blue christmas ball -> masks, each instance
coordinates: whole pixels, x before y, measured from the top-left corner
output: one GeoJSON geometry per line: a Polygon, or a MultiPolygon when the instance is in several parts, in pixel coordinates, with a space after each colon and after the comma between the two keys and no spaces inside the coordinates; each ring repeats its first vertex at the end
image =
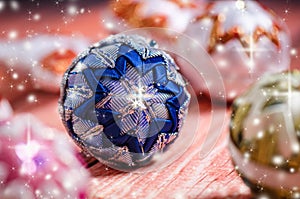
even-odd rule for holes
{"type": "Polygon", "coordinates": [[[114,35],[94,45],[79,55],[66,72],[64,76],[61,89],[60,112],[62,120],[70,136],[84,151],[108,166],[118,169],[125,170],[141,167],[149,163],[154,154],[167,150],[169,144],[173,143],[178,136],[186,116],[190,99],[190,95],[186,88],[186,83],[180,74],[174,61],[169,54],[157,48],[156,42],[136,35],[114,35]]]}

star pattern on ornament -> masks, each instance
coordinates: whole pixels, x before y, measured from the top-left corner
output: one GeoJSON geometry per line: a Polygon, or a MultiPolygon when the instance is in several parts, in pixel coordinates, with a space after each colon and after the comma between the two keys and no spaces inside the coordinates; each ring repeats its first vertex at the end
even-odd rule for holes
{"type": "MultiPolygon", "coordinates": [[[[99,67],[99,60],[103,60],[103,55],[94,53],[88,58],[84,59],[79,64],[85,66],[82,72],[71,72],[80,77],[80,82],[84,82],[95,94],[73,108],[73,115],[68,115],[67,125],[74,126],[74,128],[83,132],[90,122],[101,125],[101,132],[92,131],[86,136],[85,134],[79,135],[71,131],[71,136],[78,141],[82,139],[88,140],[92,137],[103,136],[102,140],[109,140],[113,144],[119,146],[128,146],[128,151],[142,154],[147,153],[157,145],[156,141],[161,133],[167,134],[164,137],[170,142],[176,137],[181,119],[179,116],[181,106],[185,106],[190,97],[184,90],[181,84],[178,84],[181,80],[179,75],[172,77],[176,79],[169,78],[171,71],[169,64],[169,60],[162,54],[157,54],[155,49],[151,52],[146,51],[142,54],[129,45],[118,45],[114,47],[119,49],[117,55],[110,58],[117,57],[115,61],[114,67],[99,67]]],[[[70,85],[79,80],[69,78],[70,85]]],[[[93,52],[98,49],[94,48],[93,52]]],[[[71,85],[69,89],[73,89],[71,85]]]]}
{"type": "MultiPolygon", "coordinates": [[[[172,93],[167,93],[161,92],[151,83],[154,82],[153,75],[151,69],[146,75],[141,75],[136,69],[129,65],[128,64],[127,72],[124,78],[121,78],[120,81],[102,81],[102,84],[110,90],[109,94],[95,105],[99,109],[107,108],[120,113],[121,120],[120,124],[121,134],[124,135],[129,133],[133,135],[138,137],[143,144],[148,136],[149,127],[148,124],[156,118],[160,118],[165,119],[169,117],[167,108],[161,105],[165,103],[167,99],[168,99],[174,96],[172,93]]],[[[117,120],[119,118],[114,118],[117,120]]]]}
{"type": "Polygon", "coordinates": [[[148,102],[155,97],[156,91],[152,88],[154,87],[149,87],[141,82],[140,80],[137,86],[129,81],[122,81],[121,83],[127,91],[129,93],[122,96],[117,96],[123,98],[127,101],[125,108],[120,110],[121,111],[123,115],[135,113],[133,112],[138,111],[144,111],[150,108],[151,104],[148,102]]]}

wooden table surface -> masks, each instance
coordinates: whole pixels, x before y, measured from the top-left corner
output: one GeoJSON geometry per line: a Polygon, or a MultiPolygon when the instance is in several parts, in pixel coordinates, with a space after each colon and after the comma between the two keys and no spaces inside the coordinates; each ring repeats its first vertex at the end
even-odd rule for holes
{"type": "MultiPolygon", "coordinates": [[[[200,110],[200,115],[194,115],[199,121],[196,138],[195,136],[193,143],[185,153],[174,162],[168,166],[161,169],[155,169],[151,172],[133,173],[125,173],[111,169],[99,163],[96,164],[90,168],[92,175],[88,192],[89,198],[250,198],[250,192],[236,173],[231,163],[230,155],[227,148],[228,136],[228,125],[230,110],[225,107],[218,107],[214,110],[217,115],[220,114],[220,125],[225,118],[225,125],[215,126],[211,127],[210,123],[212,116],[210,100],[205,97],[198,97],[199,103],[192,106],[199,106],[200,110]],[[218,140],[215,140],[217,145],[203,147],[203,143],[207,142],[206,135],[216,134],[216,131],[221,132],[218,140]],[[226,113],[224,118],[223,116],[224,111],[226,113]],[[212,150],[204,151],[211,148],[212,150]]],[[[86,13],[75,17],[66,24],[58,8],[51,4],[52,7],[42,6],[39,9],[28,6],[17,12],[9,12],[0,13],[0,30],[2,33],[2,39],[5,40],[9,31],[17,29],[19,37],[24,37],[27,31],[33,31],[40,34],[49,32],[52,34],[58,33],[71,34],[82,34],[88,37],[93,41],[101,39],[108,35],[101,22],[101,17],[102,10],[106,8],[106,4],[102,3],[98,5],[93,3],[84,5],[86,13]],[[35,13],[41,13],[41,20],[36,22],[30,21],[26,18],[35,13]],[[29,9],[33,14],[29,14],[29,9]],[[11,17],[8,21],[6,17],[11,17]]],[[[14,81],[21,81],[26,78],[26,73],[20,75],[19,80],[14,80],[7,77],[1,80],[1,74],[4,76],[8,69],[2,64],[0,67],[0,95],[9,99],[16,114],[23,113],[31,113],[39,118],[47,125],[65,131],[62,125],[57,112],[57,104],[58,94],[48,93],[34,90],[31,85],[27,85],[27,89],[21,92],[8,87],[14,81]],[[28,103],[25,98],[30,94],[35,94],[38,100],[36,103],[28,103]]],[[[288,3],[284,1],[260,1],[271,8],[279,15],[285,19],[291,31],[292,41],[292,46],[300,52],[300,24],[299,20],[300,14],[300,4],[292,1],[288,3]]],[[[292,68],[299,68],[300,62],[297,56],[292,56],[292,68]]]]}

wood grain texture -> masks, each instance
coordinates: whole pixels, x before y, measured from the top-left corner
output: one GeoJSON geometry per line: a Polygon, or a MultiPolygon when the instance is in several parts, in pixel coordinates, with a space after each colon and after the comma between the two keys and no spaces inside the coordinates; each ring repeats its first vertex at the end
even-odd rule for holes
{"type": "MultiPolygon", "coordinates": [[[[94,177],[90,185],[89,198],[229,198],[250,198],[250,191],[243,183],[235,171],[231,161],[229,152],[227,147],[228,137],[228,132],[227,125],[225,125],[215,147],[206,157],[202,158],[201,155],[202,145],[205,141],[206,137],[206,132],[211,133],[215,132],[209,132],[209,127],[211,115],[211,111],[209,107],[208,102],[204,100],[200,100],[200,124],[194,142],[188,150],[178,159],[167,167],[150,172],[144,173],[125,173],[108,168],[100,163],[98,163],[90,168],[91,172],[94,177]]],[[[225,119],[228,124],[229,114],[227,113],[225,119]]]]}

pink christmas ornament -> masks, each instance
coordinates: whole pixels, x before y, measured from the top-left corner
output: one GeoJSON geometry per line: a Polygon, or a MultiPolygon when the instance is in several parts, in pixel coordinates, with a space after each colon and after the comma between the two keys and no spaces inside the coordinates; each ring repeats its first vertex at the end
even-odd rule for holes
{"type": "MultiPolygon", "coordinates": [[[[274,13],[257,2],[250,0],[232,0],[228,1],[216,1],[209,3],[204,13],[198,16],[188,27],[186,33],[201,44],[207,51],[213,60],[223,79],[225,87],[227,100],[231,101],[251,84],[264,74],[278,72],[288,69],[290,62],[289,50],[290,44],[290,40],[286,26],[274,13]]],[[[205,84],[194,78],[194,82],[198,91],[205,91],[205,84]]],[[[191,48],[179,40],[179,48],[191,48]]],[[[212,89],[210,90],[212,97],[221,95],[212,89]]],[[[209,86],[214,82],[205,82],[209,86]]],[[[215,67],[208,64],[206,67],[215,67]]]]}
{"type": "MultiPolygon", "coordinates": [[[[53,129],[44,126],[36,119],[29,115],[19,115],[10,120],[0,124],[0,198],[6,199],[9,198],[24,198],[28,199],[35,198],[86,198],[86,191],[89,175],[76,157],[76,152],[75,148],[69,141],[64,134],[53,129]]],[[[4,110],[2,101],[0,107],[0,114],[4,110]]]]}

